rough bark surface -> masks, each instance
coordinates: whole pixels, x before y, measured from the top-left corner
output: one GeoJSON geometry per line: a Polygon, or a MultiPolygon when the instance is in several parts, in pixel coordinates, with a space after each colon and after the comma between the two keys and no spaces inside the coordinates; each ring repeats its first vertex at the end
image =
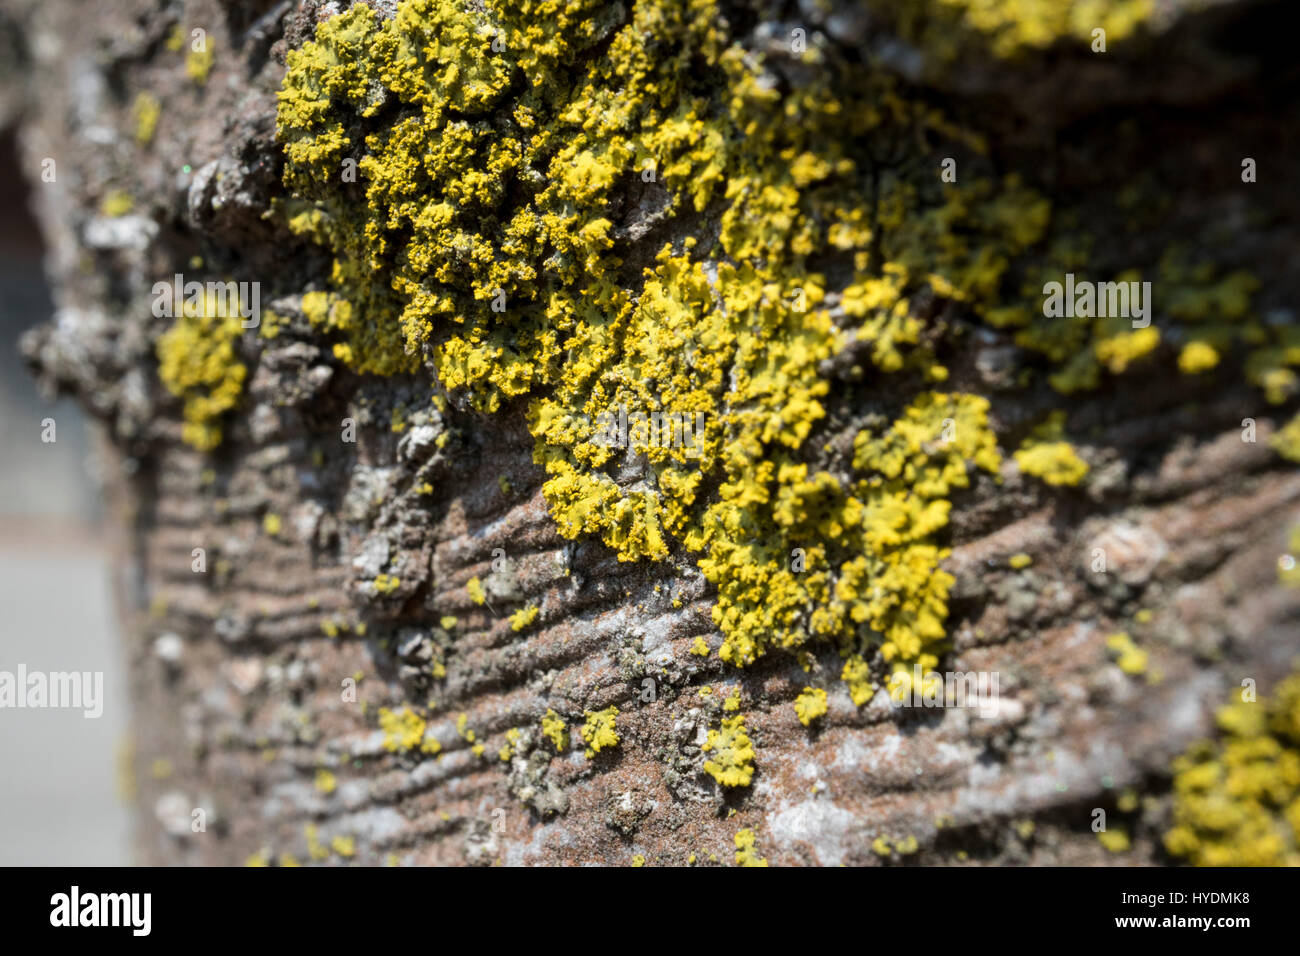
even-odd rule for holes
{"type": "MultiPolygon", "coordinates": [[[[883,694],[859,709],[838,682],[839,656],[818,651],[810,676],[791,655],[773,653],[742,671],[689,652],[699,635],[717,646],[710,590],[688,557],[662,564],[620,563],[599,541],[561,539],[548,512],[521,405],[494,417],[449,408],[443,421],[395,432],[387,417],[395,398],[428,396],[428,378],[366,379],[342,368],[287,301],[288,335],[241,339],[250,375],[219,450],[203,455],[181,442],[181,408],[159,383],[153,345],[167,323],[150,315],[148,289],[200,256],[217,270],[264,279],[264,306],[324,275],[327,260],[262,217],[280,188],[274,105],[287,45],[298,45],[338,3],[7,2],[5,110],[18,118],[59,309],[55,321],[29,335],[25,350],[44,383],[77,395],[101,423],[133,700],[140,861],[229,865],[251,859],[412,864],[729,863],[739,829],[751,827],[771,864],[1170,862],[1159,845],[1172,757],[1210,729],[1214,707],[1247,676],[1269,687],[1295,654],[1300,593],[1277,587],[1277,560],[1300,513],[1300,474],[1267,443],[1293,409],[1266,406],[1229,362],[1207,381],[1157,370],[1066,399],[1044,386],[1010,393],[994,405],[999,436],[1019,436],[1048,409],[1067,406],[1094,468],[1085,486],[1056,490],[1005,467],[1000,485],[984,478],[953,501],[950,570],[957,576],[945,670],[999,672],[1002,700],[991,719],[963,709],[894,711],[883,694]],[[700,688],[741,685],[758,768],[752,786],[725,792],[700,770],[702,734],[719,716],[700,688]],[[617,704],[620,745],[589,760],[579,744],[557,758],[543,746],[499,760],[507,729],[535,725],[549,708],[571,716],[617,704]],[[430,699],[441,755],[415,761],[385,751],[376,712],[430,699]],[[1091,812],[1131,788],[1150,798],[1132,818],[1133,849],[1109,854],[1090,829],[1091,812]],[[1142,641],[1160,681],[1136,680],[1114,666],[1105,644],[1142,609],[1152,613],[1142,641]],[[177,24],[206,28],[218,53],[206,85],[189,82],[165,40],[177,24]],[[156,133],[147,149],[134,143],[133,98],[145,88],[162,104],[156,133]],[[817,677],[829,691],[829,713],[809,730],[790,704],[817,677]],[[529,600],[542,608],[536,626],[517,634],[502,611],[529,600]],[[100,209],[106,192],[129,184],[134,210],[110,217],[100,209]],[[871,848],[876,837],[917,839],[916,853],[884,857],[871,848]],[[385,566],[405,569],[395,593],[377,596],[371,584],[385,566]],[[475,604],[465,586],[473,576],[488,582],[488,603],[475,604]],[[1106,576],[1089,571],[1093,547],[1112,557],[1106,576]],[[358,421],[356,444],[338,441],[343,418],[358,421]],[[446,678],[427,680],[432,654],[444,657],[446,678]],[[1245,416],[1257,418],[1258,442],[1240,440],[1245,416]],[[206,810],[207,832],[191,832],[191,809],[206,810]],[[57,159],[57,181],[40,181],[44,157],[57,159]],[[444,454],[431,444],[441,429],[455,434],[444,454]],[[193,548],[206,550],[206,572],[193,572],[193,548]],[[1027,570],[1007,566],[1018,551],[1034,558],[1027,570]]],[[[748,22],[799,24],[844,54],[906,69],[929,97],[999,133],[999,160],[1063,196],[1116,191],[1140,172],[1167,190],[1165,209],[1136,232],[1120,223],[1092,224],[1130,248],[1183,235],[1202,245],[1225,244],[1262,279],[1261,308],[1293,307],[1300,200],[1293,132],[1300,127],[1295,67],[1267,25],[1282,5],[1168,3],[1159,35],[1104,58],[1062,47],[1015,65],[974,61],[929,72],[919,50],[903,55],[885,22],[838,3],[833,23],[816,4],[753,4],[748,22]],[[1261,182],[1242,190],[1241,156],[1258,157],[1261,182]]],[[[996,395],[998,356],[1010,343],[987,331],[949,359],[954,383],[996,395]]],[[[624,227],[646,213],[627,203],[624,227]]],[[[662,236],[628,257],[652,255],[662,236]]]]}

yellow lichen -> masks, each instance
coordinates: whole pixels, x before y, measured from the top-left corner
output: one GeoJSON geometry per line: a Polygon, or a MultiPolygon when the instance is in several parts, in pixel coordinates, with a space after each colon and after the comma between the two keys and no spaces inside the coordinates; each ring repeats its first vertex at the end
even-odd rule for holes
{"type": "Polygon", "coordinates": [[[615,721],[619,711],[615,705],[599,711],[584,711],[585,720],[580,733],[587,744],[586,755],[589,759],[603,749],[615,747],[619,742],[620,738],[616,730],[615,721]]]}
{"type": "Polygon", "coordinates": [[[805,687],[795,701],[794,708],[801,724],[808,727],[812,721],[826,714],[828,708],[827,703],[827,693],[823,690],[810,687],[805,687]]]}
{"type": "Polygon", "coordinates": [[[744,714],[738,714],[732,717],[724,718],[719,729],[709,729],[706,741],[700,749],[712,755],[703,768],[723,787],[749,786],[754,770],[753,762],[755,754],[752,743],[746,733],[744,714]]]}
{"type": "Polygon", "coordinates": [[[379,712],[380,726],[384,733],[384,748],[391,752],[437,754],[442,748],[439,741],[429,733],[425,719],[407,706],[396,712],[382,707],[379,712]]]}
{"type": "Polygon", "coordinates": [[[510,617],[510,621],[511,629],[515,631],[521,631],[533,622],[537,618],[540,609],[535,605],[529,605],[514,612],[510,617]]]}
{"type": "Polygon", "coordinates": [[[557,753],[562,753],[568,749],[569,743],[569,735],[566,721],[549,708],[541,721],[541,729],[543,736],[550,740],[557,753]]]}
{"type": "Polygon", "coordinates": [[[1163,838],[1169,852],[1199,866],[1300,866],[1300,670],[1281,682],[1269,699],[1238,700],[1218,710],[1219,738],[1197,742],[1174,761],[1174,798],[1171,826],[1163,838]]]}
{"type": "Polygon", "coordinates": [[[745,828],[737,831],[734,838],[735,852],[735,863],[742,867],[765,867],[770,864],[758,853],[756,846],[756,835],[753,829],[745,828]]]}

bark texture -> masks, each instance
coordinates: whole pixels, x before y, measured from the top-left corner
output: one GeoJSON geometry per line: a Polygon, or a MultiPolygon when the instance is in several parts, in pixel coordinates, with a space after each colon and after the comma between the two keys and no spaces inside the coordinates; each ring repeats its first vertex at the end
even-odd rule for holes
{"type": "MultiPolygon", "coordinates": [[[[547,509],[521,403],[493,416],[451,407],[397,431],[389,418],[395,403],[428,401],[429,375],[385,378],[352,374],[300,314],[292,295],[328,273],[328,259],[263,215],[283,191],[274,113],[286,55],[344,3],[7,1],[4,109],[17,118],[58,304],[56,319],[27,337],[25,351],[43,383],[76,395],[100,423],[133,696],[140,861],[214,865],[284,860],[372,864],[732,864],[737,831],[753,829],[758,853],[774,864],[1163,863],[1171,759],[1212,727],[1213,709],[1246,677],[1270,687],[1295,654],[1300,593],[1277,587],[1277,564],[1300,513],[1300,474],[1268,444],[1295,404],[1267,405],[1231,355],[1211,374],[1190,378],[1166,363],[1069,397],[1003,380],[1011,334],[974,327],[947,358],[955,384],[995,398],[994,425],[1007,450],[1051,409],[1066,408],[1092,469],[1081,486],[1056,489],[1004,465],[1000,484],[983,478],[953,500],[948,568],[956,577],[943,670],[998,672],[1001,696],[993,718],[965,709],[893,710],[884,694],[857,708],[838,679],[842,659],[817,649],[806,671],[793,654],[771,653],[744,670],[689,652],[699,636],[716,648],[712,591],[687,555],[665,563],[621,562],[597,540],[561,538],[547,509]],[[263,280],[263,303],[286,316],[282,335],[239,339],[249,378],[218,450],[204,454],[183,443],[181,404],[159,384],[155,345],[169,323],[150,315],[150,285],[190,270],[197,256],[212,270],[263,280]],[[740,686],[757,769],[751,786],[724,791],[702,770],[704,733],[720,720],[718,688],[740,686]],[[580,742],[557,756],[536,730],[549,709],[570,722],[616,704],[619,746],[587,757],[580,742]],[[443,749],[436,757],[386,751],[377,712],[432,701],[428,727],[443,749]],[[206,29],[216,54],[205,83],[194,83],[167,42],[176,27],[206,29]],[[1106,652],[1109,634],[1131,631],[1150,657],[1146,677],[1125,675],[1106,652]],[[1133,848],[1109,853],[1090,827],[1094,807],[1125,818],[1133,848]],[[828,713],[808,728],[791,705],[808,683],[828,689],[828,713]],[[156,133],[139,143],[139,90],[159,104],[156,133]],[[531,628],[513,631],[508,612],[531,603],[541,611],[531,628]],[[397,590],[376,593],[375,577],[400,566],[397,590]],[[130,193],[131,210],[105,208],[113,189],[130,193]],[[1257,420],[1257,442],[1241,441],[1244,417],[1257,420]],[[1107,551],[1107,574],[1090,570],[1095,548],[1107,551]],[[338,438],[346,418],[357,421],[355,445],[338,438]],[[42,159],[56,159],[57,180],[41,181],[42,159]],[[466,588],[473,577],[486,582],[485,604],[466,588]],[[192,832],[194,808],[206,811],[206,832],[192,832]],[[1120,809],[1125,790],[1150,799],[1120,809]]],[[[1153,32],[1097,57],[1082,43],[1063,43],[1009,62],[973,50],[942,64],[900,39],[886,8],[835,3],[729,5],[732,24],[756,50],[800,24],[830,55],[901,73],[923,96],[992,133],[994,162],[1055,197],[1110,196],[1139,181],[1158,194],[1131,222],[1092,222],[1115,262],[1182,237],[1259,276],[1256,309],[1293,323],[1300,173],[1294,161],[1300,102],[1292,57],[1269,25],[1283,5],[1161,3],[1153,32]],[[1259,183],[1242,185],[1242,157],[1258,160],[1259,183]]],[[[632,199],[619,212],[629,261],[648,261],[662,242],[632,199]]]]}

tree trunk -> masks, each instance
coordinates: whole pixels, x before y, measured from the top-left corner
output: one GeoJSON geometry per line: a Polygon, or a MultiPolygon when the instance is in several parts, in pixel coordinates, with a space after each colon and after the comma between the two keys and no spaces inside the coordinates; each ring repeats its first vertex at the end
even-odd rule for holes
{"type": "MultiPolygon", "coordinates": [[[[623,561],[595,535],[561,536],[525,417],[537,390],[486,414],[457,399],[430,407],[438,384],[427,352],[414,375],[353,372],[301,303],[302,292],[327,288],[331,257],[267,214],[289,197],[275,113],[287,57],[346,3],[103,3],[8,0],[14,97],[58,308],[56,318],[27,337],[24,350],[43,384],[75,395],[100,423],[132,699],[141,863],[688,864],[744,862],[737,832],[753,830],[756,854],[775,864],[1165,862],[1172,759],[1213,727],[1213,711],[1247,677],[1266,690],[1288,671],[1300,599],[1276,580],[1290,525],[1300,521],[1300,475],[1271,444],[1297,403],[1270,404],[1244,371],[1246,347],[1226,348],[1212,372],[1186,375],[1173,359],[1188,338],[1164,312],[1175,291],[1155,271],[1163,249],[1183,242],[1225,274],[1244,267],[1260,279],[1249,308],[1274,326],[1295,322],[1297,71],[1265,25],[1281,5],[1164,3],[1143,30],[1094,53],[1086,30],[1046,48],[999,50],[970,25],[911,26],[897,4],[723,3],[725,40],[775,64],[783,97],[842,65],[896,75],[905,92],[986,136],[988,153],[959,153],[957,191],[974,168],[1017,173],[1095,242],[1090,260],[1152,276],[1162,353],[1127,370],[1113,362],[1095,386],[1063,395],[1047,383],[1052,363],[938,288],[909,300],[950,372],[947,390],[987,396],[1004,464],[953,494],[943,567],[954,576],[940,670],[998,675],[993,710],[892,708],[874,657],[875,697],[855,707],[836,646],[808,643],[809,657],[774,648],[743,669],[718,659],[717,592],[678,540],[668,560],[623,561]],[[214,449],[195,449],[182,402],[159,379],[158,342],[174,322],[153,312],[153,284],[176,276],[260,280],[263,313],[276,312],[280,334],[242,330],[234,347],[249,371],[214,449]],[[1018,468],[1011,454],[1053,410],[1063,409],[1089,475],[1077,485],[1049,485],[1018,468]],[[752,783],[726,788],[705,771],[703,745],[727,714],[718,705],[736,687],[754,750],[752,783]],[[578,732],[587,714],[616,705],[618,745],[588,755],[578,732]],[[821,59],[815,67],[786,66],[778,47],[799,27],[821,59]],[[1107,638],[1126,631],[1148,656],[1145,668],[1117,668],[1107,638]],[[1097,807],[1124,821],[1131,848],[1105,847],[1092,826],[1097,807]],[[828,713],[804,727],[792,705],[806,685],[827,690],[828,713]],[[542,731],[547,712],[564,720],[572,742],[561,754],[542,731]],[[439,754],[397,744],[400,716],[431,742],[439,754]],[[205,30],[211,72],[192,48],[195,28],[205,30]],[[1243,158],[1256,159],[1259,183],[1242,182],[1243,158]]],[[[718,206],[662,224],[632,173],[612,214],[619,256],[640,271],[671,238],[718,235],[718,206]]],[[[825,363],[831,418],[804,451],[898,404],[899,386],[851,349],[825,363]]],[[[917,125],[920,148],[937,184],[944,156],[917,125]]],[[[830,292],[843,292],[852,272],[826,268],[830,292]]]]}

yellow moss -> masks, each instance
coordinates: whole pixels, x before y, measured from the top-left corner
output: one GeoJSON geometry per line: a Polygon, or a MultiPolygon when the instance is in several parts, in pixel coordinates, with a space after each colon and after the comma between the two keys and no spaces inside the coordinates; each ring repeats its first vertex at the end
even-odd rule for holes
{"type": "Polygon", "coordinates": [[[1300,866],[1300,670],[1280,682],[1271,698],[1250,702],[1237,700],[1218,711],[1219,738],[1197,742],[1174,761],[1174,800],[1171,824],[1163,839],[1169,852],[1199,866],[1300,866]]]}
{"type": "Polygon", "coordinates": [[[549,708],[541,721],[541,730],[543,735],[550,740],[557,753],[564,753],[569,747],[569,735],[566,721],[549,708]]]}
{"type": "Polygon", "coordinates": [[[585,720],[580,733],[587,744],[586,755],[589,759],[601,750],[616,747],[620,739],[615,726],[615,720],[619,710],[615,705],[600,711],[584,711],[585,720]]]}
{"type": "Polygon", "coordinates": [[[735,852],[735,863],[742,867],[765,867],[770,864],[758,853],[756,846],[756,836],[754,830],[750,828],[745,828],[737,831],[734,838],[735,852]]]}
{"type": "Polygon", "coordinates": [[[755,754],[752,744],[746,733],[744,714],[722,719],[721,729],[710,729],[706,740],[701,749],[712,756],[704,765],[704,769],[723,787],[749,786],[754,770],[753,762],[755,754]]]}
{"type": "Polygon", "coordinates": [[[826,691],[809,687],[805,687],[795,701],[794,708],[799,721],[805,726],[809,726],[812,721],[826,714],[828,709],[826,691]]]}

